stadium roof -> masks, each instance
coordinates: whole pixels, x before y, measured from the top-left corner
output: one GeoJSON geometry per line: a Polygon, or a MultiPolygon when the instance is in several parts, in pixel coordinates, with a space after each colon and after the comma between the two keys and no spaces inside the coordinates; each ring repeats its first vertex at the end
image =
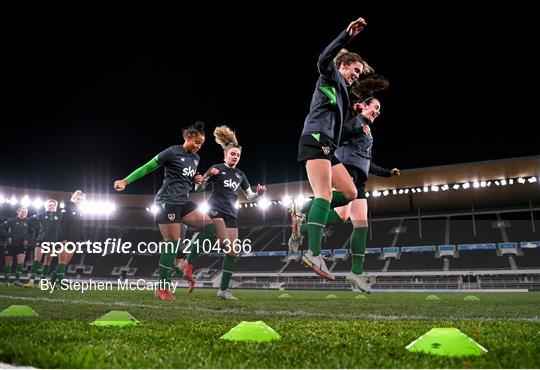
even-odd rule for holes
{"type": "MultiPolygon", "coordinates": [[[[370,210],[377,216],[415,213],[419,208],[423,212],[441,212],[471,209],[471,204],[477,209],[492,209],[504,207],[526,207],[540,205],[540,181],[532,182],[534,178],[540,178],[540,156],[535,156],[515,158],[404,170],[401,175],[390,178],[370,176],[366,189],[370,194],[368,199],[370,210]],[[513,185],[503,186],[499,182],[504,179],[513,179],[513,185]],[[442,188],[446,183],[449,187],[446,192],[442,188]],[[438,186],[437,191],[431,186],[438,186]],[[464,189],[466,183],[470,185],[464,189]]],[[[117,209],[112,219],[136,220],[148,216],[140,212],[153,203],[154,194],[140,195],[120,194],[114,193],[111,188],[111,194],[97,194],[87,191],[87,199],[115,202],[117,209]]],[[[307,197],[312,196],[311,190],[307,181],[269,184],[266,199],[274,201],[275,206],[265,211],[268,217],[283,206],[276,207],[285,195],[295,199],[300,195],[307,197]]],[[[0,186],[0,198],[6,200],[14,196],[19,199],[27,194],[31,200],[38,196],[42,199],[52,198],[62,201],[68,201],[71,193],[36,189],[15,188],[0,186]]],[[[256,206],[246,209],[242,208],[239,217],[250,217],[262,213],[256,206]]],[[[194,193],[191,198],[196,202],[202,203],[209,193],[194,193]]],[[[10,203],[0,203],[5,218],[10,203]]]]}

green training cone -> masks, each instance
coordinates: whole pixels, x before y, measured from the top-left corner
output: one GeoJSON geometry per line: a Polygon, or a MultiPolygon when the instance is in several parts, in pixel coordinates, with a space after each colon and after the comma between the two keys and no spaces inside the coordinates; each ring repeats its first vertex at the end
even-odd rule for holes
{"type": "Polygon", "coordinates": [[[477,297],[473,295],[469,295],[464,298],[465,301],[479,301],[481,300],[477,297]]]}
{"type": "Polygon", "coordinates": [[[100,326],[115,326],[124,327],[129,326],[136,325],[140,322],[134,318],[129,312],[125,311],[111,311],[106,314],[102,316],[98,319],[91,323],[91,325],[100,326]]]}
{"type": "Polygon", "coordinates": [[[38,313],[33,310],[30,306],[26,305],[12,305],[0,312],[0,317],[35,317],[39,316],[38,313]]]}
{"type": "Polygon", "coordinates": [[[367,297],[364,295],[357,295],[355,298],[355,299],[360,300],[367,300],[367,297]]]}
{"type": "Polygon", "coordinates": [[[289,299],[292,297],[289,294],[285,293],[282,294],[277,297],[280,299],[289,299]]]}
{"type": "Polygon", "coordinates": [[[487,350],[479,344],[456,328],[434,328],[423,335],[406,346],[406,349],[411,352],[419,352],[436,355],[453,357],[470,356],[481,356],[488,352],[487,350]]]}
{"type": "Polygon", "coordinates": [[[424,299],[433,301],[437,301],[442,300],[436,295],[429,295],[424,299]]]}
{"type": "Polygon", "coordinates": [[[339,297],[335,296],[337,295],[331,294],[327,296],[326,299],[336,299],[339,297]]]}
{"type": "Polygon", "coordinates": [[[248,322],[250,321],[243,321],[228,331],[227,333],[220,337],[220,339],[235,341],[269,342],[269,341],[281,339],[281,336],[272,328],[262,321],[248,322]]]}

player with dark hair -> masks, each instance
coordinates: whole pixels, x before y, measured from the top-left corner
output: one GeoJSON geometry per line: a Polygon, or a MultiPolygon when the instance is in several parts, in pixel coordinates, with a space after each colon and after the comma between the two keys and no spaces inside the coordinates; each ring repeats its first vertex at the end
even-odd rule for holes
{"type": "Polygon", "coordinates": [[[156,297],[163,300],[175,300],[169,289],[176,257],[175,244],[181,237],[181,223],[199,230],[197,242],[192,245],[192,252],[187,259],[189,263],[185,265],[184,275],[189,283],[189,291],[192,292],[194,288],[194,280],[192,276],[192,263],[197,257],[197,246],[202,246],[205,239],[214,240],[216,235],[220,241],[226,238],[226,230],[213,222],[208,216],[197,209],[197,205],[189,200],[189,195],[195,183],[199,183],[203,180],[201,175],[197,175],[197,169],[200,159],[198,153],[205,140],[204,123],[199,121],[183,131],[184,144],[180,145],[174,145],[166,149],[154,157],[146,164],[133,172],[125,178],[114,182],[114,188],[118,191],[124,190],[126,186],[155,170],[161,166],[165,167],[165,177],[162,185],[155,198],[155,203],[159,209],[156,217],[163,239],[167,243],[165,251],[161,253],[159,264],[159,288],[155,292],[156,297]]]}

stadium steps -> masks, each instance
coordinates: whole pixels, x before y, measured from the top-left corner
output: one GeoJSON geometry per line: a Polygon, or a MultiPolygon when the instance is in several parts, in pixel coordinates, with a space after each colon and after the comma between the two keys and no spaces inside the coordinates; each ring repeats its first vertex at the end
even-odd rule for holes
{"type": "Polygon", "coordinates": [[[387,258],[385,262],[385,264],[382,270],[382,272],[387,272],[388,270],[388,268],[390,264],[390,258],[387,258]]]}
{"type": "Polygon", "coordinates": [[[443,261],[444,264],[443,269],[445,271],[449,271],[449,267],[450,265],[449,260],[446,256],[443,261]]]}
{"type": "MultiPolygon", "coordinates": [[[[501,233],[502,239],[504,243],[508,243],[509,241],[506,231],[506,227],[500,227],[499,229],[501,233]]],[[[496,213],[497,218],[497,222],[501,223],[505,223],[504,222],[501,217],[500,213],[496,213]]]]}
{"type": "MultiPolygon", "coordinates": [[[[391,246],[391,247],[395,247],[397,244],[398,238],[400,234],[399,232],[396,232],[392,243],[391,246]]],[[[399,224],[396,230],[401,230],[404,224],[404,220],[405,221],[402,217],[399,221],[399,224]]],[[[385,269],[384,271],[386,271],[385,269]]]]}
{"type": "Polygon", "coordinates": [[[514,257],[510,255],[508,258],[509,258],[510,265],[512,270],[517,270],[517,267],[514,257]]]}
{"type": "Polygon", "coordinates": [[[278,274],[281,274],[289,264],[292,261],[289,259],[287,259],[285,264],[278,272],[278,274]]]}

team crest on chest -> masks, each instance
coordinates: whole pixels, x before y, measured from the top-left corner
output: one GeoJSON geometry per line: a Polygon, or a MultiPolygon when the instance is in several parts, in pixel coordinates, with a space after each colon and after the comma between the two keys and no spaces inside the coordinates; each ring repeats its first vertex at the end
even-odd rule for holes
{"type": "Polygon", "coordinates": [[[326,146],[324,146],[320,148],[322,149],[324,154],[327,155],[330,153],[330,147],[326,146]]]}

